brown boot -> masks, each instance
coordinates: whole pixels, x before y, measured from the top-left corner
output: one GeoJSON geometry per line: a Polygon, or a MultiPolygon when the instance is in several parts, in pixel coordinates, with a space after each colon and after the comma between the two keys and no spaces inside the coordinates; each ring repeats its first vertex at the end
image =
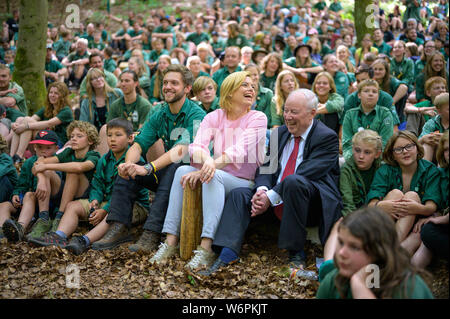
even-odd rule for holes
{"type": "Polygon", "coordinates": [[[112,249],[119,245],[123,243],[132,241],[133,238],[128,229],[124,224],[115,222],[110,225],[108,230],[102,239],[96,242],[92,246],[92,250],[103,250],[112,249]]]}
{"type": "Polygon", "coordinates": [[[129,250],[133,251],[134,252],[145,253],[149,253],[157,249],[159,244],[160,244],[161,238],[161,234],[158,233],[153,231],[148,230],[144,230],[141,236],[138,241],[134,244],[129,246],[129,250]]]}

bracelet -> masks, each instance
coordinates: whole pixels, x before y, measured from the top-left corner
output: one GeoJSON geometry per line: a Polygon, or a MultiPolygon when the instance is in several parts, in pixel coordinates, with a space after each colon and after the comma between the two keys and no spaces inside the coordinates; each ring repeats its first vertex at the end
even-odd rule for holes
{"type": "Polygon", "coordinates": [[[157,171],[156,167],[153,162],[148,163],[153,167],[153,173],[155,173],[157,171]]]}

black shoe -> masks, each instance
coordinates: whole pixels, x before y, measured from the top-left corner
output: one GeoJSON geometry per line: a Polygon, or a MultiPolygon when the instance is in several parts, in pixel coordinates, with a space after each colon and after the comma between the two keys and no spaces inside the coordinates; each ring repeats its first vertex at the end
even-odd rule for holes
{"type": "Polygon", "coordinates": [[[85,240],[82,236],[73,236],[69,243],[65,248],[75,255],[80,255],[89,249],[88,248],[88,247],[85,240]]]}
{"type": "Polygon", "coordinates": [[[299,252],[289,252],[289,266],[293,268],[300,269],[305,269],[306,265],[306,256],[303,250],[299,252]]]}
{"type": "Polygon", "coordinates": [[[8,219],[4,222],[3,227],[3,231],[4,235],[8,240],[8,242],[12,242],[15,243],[23,240],[24,235],[24,231],[23,226],[19,223],[13,220],[9,219],[8,219]]]}
{"type": "Polygon", "coordinates": [[[41,237],[35,238],[31,238],[30,237],[29,242],[34,244],[37,245],[46,247],[47,246],[52,246],[52,245],[64,248],[68,245],[68,240],[60,236],[54,232],[48,232],[41,237]]]}
{"type": "Polygon", "coordinates": [[[209,268],[205,270],[199,271],[198,274],[202,276],[210,276],[217,271],[222,268],[235,263],[238,262],[238,259],[235,260],[229,263],[226,263],[219,258],[217,258],[213,265],[209,268]]]}
{"type": "Polygon", "coordinates": [[[112,249],[121,244],[127,242],[132,242],[133,238],[128,229],[124,224],[117,222],[113,222],[115,223],[111,224],[108,230],[102,239],[96,242],[92,246],[92,250],[103,250],[112,249]]]}

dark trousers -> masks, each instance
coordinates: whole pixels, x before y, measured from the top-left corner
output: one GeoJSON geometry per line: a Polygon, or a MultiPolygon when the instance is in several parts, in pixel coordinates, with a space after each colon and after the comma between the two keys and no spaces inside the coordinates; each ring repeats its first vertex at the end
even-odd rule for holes
{"type": "MultiPolygon", "coordinates": [[[[308,179],[298,175],[289,175],[281,184],[280,195],[284,201],[283,216],[280,225],[278,241],[278,248],[296,251],[302,250],[306,241],[306,226],[317,224],[321,218],[321,204],[318,190],[312,185],[308,179]]],[[[253,197],[254,191],[247,188],[238,188],[231,191],[226,198],[224,209],[213,243],[214,246],[230,248],[237,253],[239,253],[243,242],[245,233],[251,220],[250,214],[251,208],[251,198],[253,197]]],[[[272,207],[263,214],[273,214],[272,207]]]]}
{"type": "Polygon", "coordinates": [[[428,223],[423,226],[421,232],[421,238],[424,244],[428,249],[432,251],[433,255],[444,258],[448,260],[449,258],[449,224],[437,225],[432,223],[428,223]]]}
{"type": "Polygon", "coordinates": [[[176,169],[182,164],[172,164],[156,172],[157,181],[153,175],[147,176],[136,176],[136,178],[127,180],[119,176],[117,177],[113,187],[110,204],[111,208],[107,218],[107,223],[118,222],[124,224],[129,228],[131,225],[133,207],[140,189],[146,188],[156,192],[154,201],[150,207],[148,217],[144,225],[143,229],[161,233],[167,210],[170,191],[176,169]]]}
{"type": "Polygon", "coordinates": [[[14,188],[12,184],[7,176],[4,176],[0,178],[0,203],[2,202],[9,201],[10,199],[14,188]]]}

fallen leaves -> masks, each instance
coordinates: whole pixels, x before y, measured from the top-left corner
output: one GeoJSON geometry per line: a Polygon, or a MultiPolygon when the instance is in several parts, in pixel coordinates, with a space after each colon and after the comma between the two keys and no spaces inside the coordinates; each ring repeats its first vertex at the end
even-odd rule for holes
{"type": "MultiPolygon", "coordinates": [[[[43,298],[47,299],[60,298],[140,298],[149,299],[198,298],[202,299],[225,298],[248,298],[257,299],[314,298],[318,287],[318,282],[297,278],[289,279],[290,269],[286,267],[287,253],[276,248],[276,235],[266,236],[260,233],[248,237],[242,249],[240,262],[227,267],[210,277],[202,277],[187,271],[184,262],[179,258],[172,259],[163,265],[153,265],[149,263],[150,255],[140,255],[130,252],[125,245],[111,251],[95,251],[91,250],[80,256],[75,256],[63,249],[55,247],[31,247],[28,243],[10,244],[4,242],[0,244],[0,298],[43,298]],[[79,271],[80,289],[66,288],[66,274],[68,265],[76,265],[79,271]]],[[[439,269],[439,278],[433,282],[433,291],[448,292],[448,272],[445,265],[439,269]]],[[[308,256],[307,269],[315,268],[315,257],[322,255],[321,248],[308,242],[306,247],[308,256]]]]}

